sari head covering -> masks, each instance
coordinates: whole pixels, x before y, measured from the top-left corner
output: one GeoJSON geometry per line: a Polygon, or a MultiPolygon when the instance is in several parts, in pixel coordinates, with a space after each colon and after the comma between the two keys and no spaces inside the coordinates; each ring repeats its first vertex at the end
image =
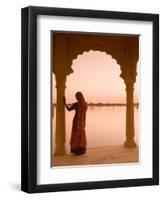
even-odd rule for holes
{"type": "Polygon", "coordinates": [[[75,94],[76,98],[77,99],[79,104],[81,107],[86,109],[87,108],[87,104],[82,93],[83,92],[78,91],[80,92],[78,92],[75,94]]]}

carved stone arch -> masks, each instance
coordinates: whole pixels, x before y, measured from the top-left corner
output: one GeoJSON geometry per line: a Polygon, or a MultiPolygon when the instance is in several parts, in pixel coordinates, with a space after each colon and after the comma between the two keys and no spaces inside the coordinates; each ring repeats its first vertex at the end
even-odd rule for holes
{"type": "Polygon", "coordinates": [[[68,75],[72,73],[73,73],[73,69],[71,67],[73,63],[73,60],[76,60],[78,56],[83,54],[83,52],[88,52],[92,50],[93,51],[98,51],[106,53],[106,54],[111,56],[116,62],[120,67],[121,72],[120,76],[123,80],[125,77],[125,69],[126,63],[124,61],[125,53],[125,49],[123,48],[124,49],[120,48],[118,51],[116,48],[97,45],[82,45],[78,43],[79,44],[73,44],[73,42],[71,41],[67,41],[68,43],[68,60],[67,65],[68,69],[67,71],[69,72],[68,75]]]}
{"type": "MultiPolygon", "coordinates": [[[[93,51],[96,52],[94,51],[104,53],[109,56],[111,56],[112,59],[115,60],[118,65],[120,65],[120,63],[118,63],[116,58],[114,57],[109,53],[105,51],[102,51],[98,49],[88,49],[90,50],[86,50],[76,53],[77,54],[71,57],[73,58],[70,58],[69,65],[70,66],[72,66],[73,62],[73,61],[77,60],[79,56],[83,55],[84,53],[88,53],[92,51],[93,51]]],[[[71,67],[72,72],[73,74],[73,70],[71,67]]]]}

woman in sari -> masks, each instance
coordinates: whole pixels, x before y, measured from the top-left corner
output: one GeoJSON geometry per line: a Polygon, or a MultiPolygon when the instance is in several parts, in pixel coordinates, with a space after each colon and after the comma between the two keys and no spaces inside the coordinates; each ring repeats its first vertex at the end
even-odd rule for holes
{"type": "Polygon", "coordinates": [[[86,151],[86,147],[87,143],[86,140],[85,127],[86,123],[86,119],[87,103],[86,103],[83,95],[81,92],[77,92],[75,95],[77,102],[72,104],[70,107],[67,105],[66,104],[66,100],[64,96],[63,98],[64,104],[68,111],[70,111],[75,110],[75,114],[73,120],[72,128],[71,137],[70,141],[71,153],[78,155],[84,154],[86,151]]]}

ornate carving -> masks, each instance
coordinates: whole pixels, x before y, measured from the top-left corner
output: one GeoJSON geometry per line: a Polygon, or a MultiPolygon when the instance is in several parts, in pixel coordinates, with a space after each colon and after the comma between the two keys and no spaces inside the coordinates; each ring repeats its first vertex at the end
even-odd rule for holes
{"type": "Polygon", "coordinates": [[[106,55],[110,55],[112,59],[114,59],[118,65],[120,65],[121,72],[120,76],[123,80],[124,79],[124,75],[123,68],[124,65],[121,58],[119,57],[121,56],[119,56],[114,53],[114,54],[109,50],[101,50],[101,48],[98,49],[97,47],[96,49],[94,48],[89,49],[85,48],[86,49],[79,49],[74,52],[72,49],[69,51],[73,53],[69,54],[68,61],[68,68],[72,69],[68,71],[70,72],[69,73],[68,75],[74,72],[72,68],[71,67],[74,61],[78,59],[78,57],[82,55],[86,52],[90,53],[88,52],[93,51],[99,51],[106,54],[106,55]]]}

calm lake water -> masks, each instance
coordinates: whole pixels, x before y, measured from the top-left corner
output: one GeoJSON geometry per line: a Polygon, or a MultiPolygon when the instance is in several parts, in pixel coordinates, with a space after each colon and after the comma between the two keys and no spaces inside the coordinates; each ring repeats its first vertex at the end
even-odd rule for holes
{"type": "MultiPolygon", "coordinates": [[[[93,147],[105,146],[112,145],[123,144],[125,140],[125,130],[126,110],[126,106],[112,106],[114,107],[108,106],[93,106],[88,108],[86,116],[86,128],[87,146],[88,148],[93,147]]],[[[69,144],[71,132],[72,125],[72,121],[75,113],[75,111],[68,112],[66,109],[66,150],[69,151],[69,144]]],[[[134,110],[135,124],[135,140],[138,145],[139,127],[139,110],[135,106],[134,110]]],[[[53,130],[53,135],[55,132],[55,107],[54,109],[53,130]]]]}

